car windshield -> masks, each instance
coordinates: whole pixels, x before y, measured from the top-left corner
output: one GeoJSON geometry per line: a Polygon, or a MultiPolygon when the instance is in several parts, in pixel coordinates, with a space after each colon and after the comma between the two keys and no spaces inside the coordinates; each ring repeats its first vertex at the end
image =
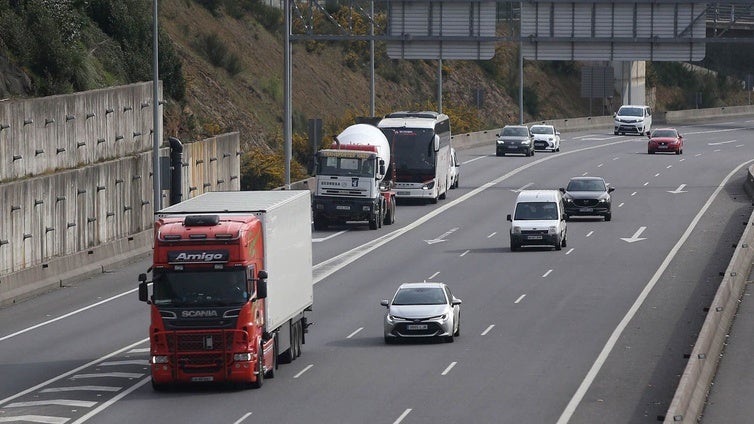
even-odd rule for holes
{"type": "Polygon", "coordinates": [[[571,180],[568,185],[566,189],[568,191],[605,191],[606,187],[604,181],[595,179],[591,179],[589,180],[571,180]]]}
{"type": "Polygon", "coordinates": [[[409,288],[403,288],[398,291],[395,296],[392,303],[394,305],[434,305],[445,304],[447,303],[443,289],[439,287],[411,287],[409,288]]]}
{"type": "Polygon", "coordinates": [[[523,127],[505,127],[501,135],[504,136],[522,136],[524,137],[528,135],[528,129],[523,127]]]}
{"type": "Polygon", "coordinates": [[[643,116],[643,110],[642,108],[634,107],[621,107],[619,110],[618,115],[623,116],[634,116],[639,117],[643,116]]]}
{"type": "Polygon", "coordinates": [[[530,131],[534,134],[554,134],[554,132],[553,127],[543,126],[532,126],[530,131]]]}
{"type": "Polygon", "coordinates": [[[515,216],[515,220],[554,220],[558,219],[557,208],[555,202],[521,202],[516,205],[515,216]]]}
{"type": "Polygon", "coordinates": [[[655,137],[668,137],[672,138],[676,137],[676,132],[673,130],[657,130],[653,132],[651,136],[654,138],[655,137]]]}

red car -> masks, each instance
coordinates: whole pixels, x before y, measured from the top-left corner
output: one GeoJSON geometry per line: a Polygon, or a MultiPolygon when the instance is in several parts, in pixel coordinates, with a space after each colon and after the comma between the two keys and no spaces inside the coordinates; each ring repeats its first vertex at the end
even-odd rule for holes
{"type": "Polygon", "coordinates": [[[673,152],[677,154],[683,154],[683,137],[675,128],[662,128],[653,130],[649,136],[648,146],[647,148],[648,154],[653,154],[657,152],[673,152]]]}

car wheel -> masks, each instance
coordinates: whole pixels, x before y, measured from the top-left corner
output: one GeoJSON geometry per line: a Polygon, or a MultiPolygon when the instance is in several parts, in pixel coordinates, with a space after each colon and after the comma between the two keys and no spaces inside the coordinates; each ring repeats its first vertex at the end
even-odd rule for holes
{"type": "Polygon", "coordinates": [[[562,249],[562,245],[563,241],[560,237],[556,242],[555,246],[554,246],[556,251],[560,251],[562,249]]]}
{"type": "Polygon", "coordinates": [[[394,344],[395,341],[394,338],[390,337],[389,338],[386,334],[384,337],[384,340],[385,344],[394,344]]]}
{"type": "Polygon", "coordinates": [[[614,135],[619,135],[618,131],[614,131],[614,135]]]}
{"type": "Polygon", "coordinates": [[[444,341],[448,343],[453,343],[454,341],[454,337],[452,334],[448,336],[445,336],[444,341]]]}
{"type": "Polygon", "coordinates": [[[607,213],[604,217],[604,220],[607,221],[611,221],[611,213],[607,213]]]}
{"type": "Polygon", "coordinates": [[[656,153],[652,150],[648,150],[648,154],[654,154],[656,153]]]}
{"type": "Polygon", "coordinates": [[[503,153],[498,151],[497,153],[496,151],[496,156],[501,156],[505,155],[503,153]]]}
{"type": "Polygon", "coordinates": [[[314,220],[314,229],[318,231],[325,230],[327,229],[329,223],[328,222],[325,218],[319,217],[315,217],[314,220]]]}
{"type": "Polygon", "coordinates": [[[567,233],[563,238],[561,244],[562,247],[567,247],[567,233]]]}
{"type": "Polygon", "coordinates": [[[456,324],[456,328],[454,333],[453,334],[454,337],[456,337],[460,336],[460,314],[459,312],[458,320],[456,324]]]}
{"type": "Polygon", "coordinates": [[[510,243],[510,250],[514,252],[520,249],[520,245],[512,241],[510,243]]]}
{"type": "Polygon", "coordinates": [[[679,148],[676,152],[677,155],[680,155],[681,154],[681,150],[679,148]]]}

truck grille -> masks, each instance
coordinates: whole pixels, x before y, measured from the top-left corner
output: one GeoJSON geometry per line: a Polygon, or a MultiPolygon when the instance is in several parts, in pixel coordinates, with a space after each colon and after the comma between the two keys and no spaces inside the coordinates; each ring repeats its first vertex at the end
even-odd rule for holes
{"type": "Polygon", "coordinates": [[[185,373],[197,373],[216,372],[224,368],[225,364],[231,364],[233,353],[237,351],[245,351],[248,344],[248,333],[240,330],[218,330],[213,331],[197,330],[193,331],[172,331],[158,332],[153,335],[157,350],[166,350],[169,354],[171,361],[185,373]]]}

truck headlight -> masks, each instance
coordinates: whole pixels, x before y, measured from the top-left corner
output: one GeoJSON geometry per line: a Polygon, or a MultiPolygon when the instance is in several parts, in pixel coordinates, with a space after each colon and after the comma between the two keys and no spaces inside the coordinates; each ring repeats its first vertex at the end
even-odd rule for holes
{"type": "Polygon", "coordinates": [[[153,364],[165,364],[169,363],[168,356],[162,355],[154,355],[153,357],[152,355],[150,362],[153,364]]]}
{"type": "Polygon", "coordinates": [[[237,353],[233,355],[233,360],[237,362],[250,362],[252,359],[252,354],[250,353],[237,353]]]}
{"type": "Polygon", "coordinates": [[[557,232],[557,230],[556,226],[550,226],[548,230],[548,234],[556,234],[557,232]]]}
{"type": "Polygon", "coordinates": [[[521,234],[521,227],[519,226],[513,226],[511,230],[511,233],[514,234],[521,234]]]}

